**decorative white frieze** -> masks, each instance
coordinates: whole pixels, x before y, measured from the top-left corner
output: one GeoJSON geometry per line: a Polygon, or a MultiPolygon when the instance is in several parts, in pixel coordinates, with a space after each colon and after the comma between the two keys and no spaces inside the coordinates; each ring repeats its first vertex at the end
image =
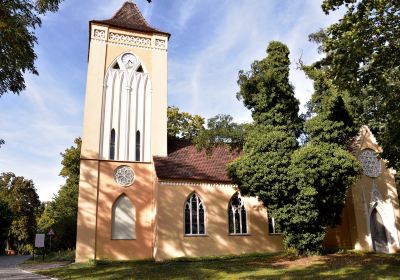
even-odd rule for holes
{"type": "Polygon", "coordinates": [[[165,40],[156,39],[155,42],[155,46],[161,48],[165,48],[166,45],[165,40]]]}
{"type": "Polygon", "coordinates": [[[126,35],[117,33],[110,32],[109,35],[109,40],[121,43],[132,44],[142,46],[151,46],[151,39],[142,37],[126,35]]]}
{"type": "Polygon", "coordinates": [[[206,183],[183,181],[169,181],[161,180],[159,181],[160,185],[177,186],[181,186],[200,187],[224,187],[237,188],[237,185],[233,184],[215,183],[206,183]]]}
{"type": "Polygon", "coordinates": [[[99,39],[105,39],[106,37],[106,35],[105,30],[95,29],[93,35],[94,33],[94,38],[99,39]]]}

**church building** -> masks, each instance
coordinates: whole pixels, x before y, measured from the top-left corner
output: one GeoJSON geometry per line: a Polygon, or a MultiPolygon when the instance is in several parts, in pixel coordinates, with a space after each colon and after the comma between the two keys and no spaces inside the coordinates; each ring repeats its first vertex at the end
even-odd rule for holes
{"type": "MultiPolygon", "coordinates": [[[[256,197],[242,197],[238,189],[227,176],[226,165],[239,155],[223,147],[216,148],[210,156],[198,151],[189,141],[167,141],[167,57],[170,34],[150,26],[133,2],[125,2],[112,18],[105,20],[94,20],[90,21],[88,68],[81,153],[76,254],[76,262],[82,262],[95,259],[129,260],[152,258],[162,260],[180,257],[192,257],[264,252],[275,252],[283,250],[282,236],[275,228],[273,217],[269,216],[267,210],[256,197]]],[[[360,160],[364,172],[361,178],[349,191],[340,226],[329,231],[325,245],[330,248],[350,248],[392,253],[399,249],[400,223],[400,212],[393,170],[386,168],[385,162],[376,156],[381,150],[368,128],[363,126],[354,145],[353,154],[360,160]]]]}

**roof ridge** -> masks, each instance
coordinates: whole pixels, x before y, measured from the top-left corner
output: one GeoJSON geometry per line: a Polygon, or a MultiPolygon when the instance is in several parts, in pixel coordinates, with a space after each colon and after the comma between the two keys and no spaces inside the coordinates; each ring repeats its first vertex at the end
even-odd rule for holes
{"type": "Polygon", "coordinates": [[[116,12],[114,14],[111,18],[103,20],[94,20],[91,22],[107,24],[107,25],[139,31],[144,32],[159,33],[164,34],[170,36],[170,34],[166,32],[160,30],[151,26],[146,20],[136,4],[132,1],[125,1],[121,8],[116,12]]]}

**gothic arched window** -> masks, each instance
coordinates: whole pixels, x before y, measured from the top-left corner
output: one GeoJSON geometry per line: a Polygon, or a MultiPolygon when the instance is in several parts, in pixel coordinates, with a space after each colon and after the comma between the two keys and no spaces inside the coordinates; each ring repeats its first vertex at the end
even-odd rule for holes
{"type": "Polygon", "coordinates": [[[247,234],[247,215],[243,201],[237,192],[232,197],[230,201],[228,209],[229,229],[229,233],[232,234],[247,234]]]}
{"type": "Polygon", "coordinates": [[[110,135],[110,143],[109,158],[110,160],[114,160],[115,156],[115,129],[112,129],[110,135]]]}
{"type": "Polygon", "coordinates": [[[202,201],[196,193],[190,195],[185,204],[184,215],[185,235],[205,235],[205,209],[202,201]]]}
{"type": "Polygon", "coordinates": [[[140,147],[141,149],[140,144],[140,132],[139,129],[136,133],[136,142],[135,146],[136,144],[135,150],[136,148],[136,156],[135,160],[138,161],[140,161],[140,147]]]}
{"type": "Polygon", "coordinates": [[[135,224],[136,216],[135,209],[128,197],[125,195],[121,195],[116,201],[113,206],[112,211],[112,239],[135,239],[135,224]]]}

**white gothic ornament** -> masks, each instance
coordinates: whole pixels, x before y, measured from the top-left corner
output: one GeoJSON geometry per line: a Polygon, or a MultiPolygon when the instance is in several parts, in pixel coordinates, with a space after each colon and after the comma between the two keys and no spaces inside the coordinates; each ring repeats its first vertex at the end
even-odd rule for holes
{"type": "Polygon", "coordinates": [[[379,176],[381,172],[381,166],[380,161],[374,151],[370,149],[364,149],[359,156],[359,160],[362,166],[364,173],[366,176],[374,178],[379,176]]]}
{"type": "Polygon", "coordinates": [[[129,166],[124,165],[122,166],[117,167],[114,173],[114,181],[122,186],[127,186],[131,185],[134,181],[135,177],[134,172],[129,166]]]}

